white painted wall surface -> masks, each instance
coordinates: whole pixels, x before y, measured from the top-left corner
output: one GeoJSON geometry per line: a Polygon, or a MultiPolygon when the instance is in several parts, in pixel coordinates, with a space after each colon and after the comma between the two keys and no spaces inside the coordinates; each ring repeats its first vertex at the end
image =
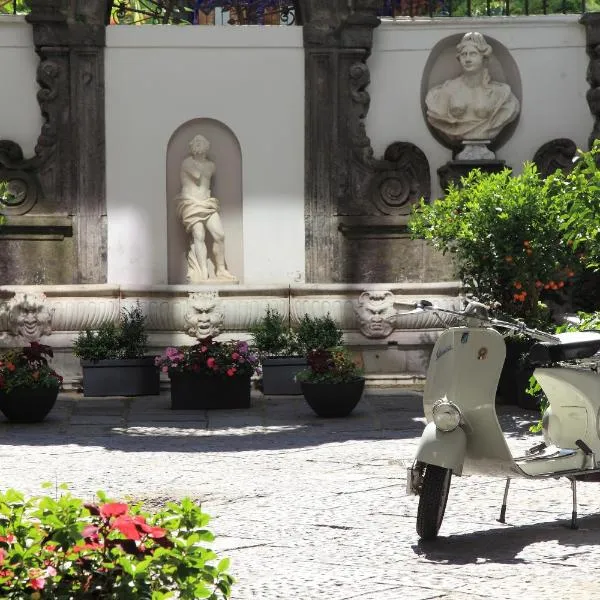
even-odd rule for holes
{"type": "Polygon", "coordinates": [[[477,31],[494,38],[506,47],[518,65],[522,84],[522,108],[519,122],[513,136],[497,152],[497,157],[519,172],[524,161],[531,160],[539,147],[546,142],[559,137],[571,138],[580,148],[587,148],[587,139],[592,130],[593,121],[585,96],[589,86],[586,81],[586,71],[589,61],[585,49],[585,31],[575,15],[561,16],[540,17],[470,18],[385,21],[375,32],[373,53],[368,62],[371,74],[370,94],[371,102],[366,124],[376,156],[380,157],[391,142],[398,141],[411,142],[419,146],[428,158],[432,177],[432,199],[440,196],[440,190],[437,169],[451,159],[451,152],[435,140],[427,127],[421,108],[421,77],[431,50],[438,42],[449,35],[477,31]]]}
{"type": "Polygon", "coordinates": [[[167,284],[166,193],[166,151],[170,137],[179,126],[193,118],[211,118],[225,123],[237,137],[242,149],[244,283],[290,283],[304,280],[304,54],[302,46],[302,29],[298,27],[224,27],[116,26],[107,29],[106,70],[106,126],[108,249],[108,282],[122,284],[167,284]]]}
{"type": "Polygon", "coordinates": [[[25,22],[24,17],[0,14],[0,138],[14,141],[22,147],[25,157],[32,157],[42,123],[42,119],[36,97],[38,86],[36,82],[36,72],[38,60],[34,50],[31,26],[25,22]]]}

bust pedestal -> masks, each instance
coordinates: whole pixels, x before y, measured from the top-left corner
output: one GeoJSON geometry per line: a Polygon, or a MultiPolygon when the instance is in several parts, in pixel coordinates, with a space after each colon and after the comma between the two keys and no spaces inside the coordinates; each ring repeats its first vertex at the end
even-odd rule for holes
{"type": "Polygon", "coordinates": [[[494,159],[480,159],[478,160],[451,160],[437,170],[440,183],[443,190],[446,191],[451,181],[458,185],[460,182],[460,178],[465,176],[472,170],[477,168],[486,173],[493,173],[502,171],[506,166],[505,161],[494,159]]]}

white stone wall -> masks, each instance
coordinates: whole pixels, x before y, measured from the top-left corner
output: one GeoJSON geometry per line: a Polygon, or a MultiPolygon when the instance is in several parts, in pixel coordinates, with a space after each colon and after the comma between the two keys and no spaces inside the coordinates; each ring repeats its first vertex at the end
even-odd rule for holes
{"type": "Polygon", "coordinates": [[[497,157],[519,172],[524,161],[531,160],[539,147],[546,142],[559,137],[571,138],[579,147],[587,148],[587,139],[593,129],[593,119],[584,96],[589,87],[586,81],[586,71],[589,61],[585,51],[585,31],[577,15],[540,17],[466,18],[385,21],[375,32],[373,52],[368,64],[371,72],[371,104],[366,123],[376,156],[381,156],[389,144],[395,141],[409,141],[420,147],[429,160],[432,177],[432,198],[440,197],[437,169],[451,159],[451,152],[435,140],[426,125],[421,108],[421,77],[431,50],[444,37],[471,31],[478,31],[495,39],[506,47],[516,62],[520,72],[522,87],[522,103],[520,119],[514,134],[497,152],[497,157]]]}
{"type": "MultiPolygon", "coordinates": [[[[288,283],[304,281],[304,59],[301,28],[119,26],[108,28],[106,58],[106,116],[108,247],[108,282],[123,284],[167,284],[166,187],[166,151],[170,137],[180,125],[196,118],[217,119],[230,128],[239,141],[242,155],[244,283],[288,283]]],[[[217,177],[228,167],[217,164],[217,177]]]]}
{"type": "Polygon", "coordinates": [[[36,97],[37,86],[36,81],[37,57],[34,51],[32,29],[21,16],[0,15],[0,139],[8,139],[20,144],[26,157],[32,156],[40,130],[42,119],[36,97]]]}

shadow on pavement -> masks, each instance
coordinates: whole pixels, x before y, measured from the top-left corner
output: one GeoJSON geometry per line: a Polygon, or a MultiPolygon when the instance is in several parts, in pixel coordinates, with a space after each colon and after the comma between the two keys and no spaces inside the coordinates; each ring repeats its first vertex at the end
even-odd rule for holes
{"type": "Polygon", "coordinates": [[[486,531],[446,537],[440,537],[433,541],[425,542],[421,541],[412,547],[415,553],[432,562],[460,565],[482,563],[521,564],[530,562],[529,558],[517,556],[529,545],[546,542],[555,542],[564,548],[564,555],[554,560],[566,560],[574,554],[570,549],[582,546],[600,546],[600,514],[579,518],[579,530],[571,530],[569,521],[549,521],[526,526],[499,528],[486,531]]]}

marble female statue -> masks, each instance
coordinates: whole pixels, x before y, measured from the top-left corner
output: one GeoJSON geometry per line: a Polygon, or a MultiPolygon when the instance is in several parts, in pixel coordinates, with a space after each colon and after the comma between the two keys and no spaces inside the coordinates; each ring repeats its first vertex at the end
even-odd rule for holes
{"type": "Polygon", "coordinates": [[[492,53],[492,48],[481,33],[471,32],[465,34],[457,46],[457,57],[462,70],[462,74],[430,89],[425,99],[428,122],[449,140],[454,143],[483,140],[492,141],[505,126],[517,118],[521,106],[508,84],[492,81],[486,66],[488,60],[492,53]]]}
{"type": "Polygon", "coordinates": [[[219,212],[219,200],[211,195],[211,179],[215,172],[215,164],[206,157],[211,146],[203,135],[196,135],[190,142],[190,155],[183,160],[180,172],[181,190],[177,197],[177,213],[183,224],[186,231],[191,237],[191,242],[187,255],[187,278],[190,283],[201,283],[209,280],[208,263],[208,252],[206,240],[206,231],[210,234],[212,241],[212,253],[215,269],[215,280],[226,281],[237,281],[236,277],[227,270],[225,260],[225,235],[219,212]]]}

